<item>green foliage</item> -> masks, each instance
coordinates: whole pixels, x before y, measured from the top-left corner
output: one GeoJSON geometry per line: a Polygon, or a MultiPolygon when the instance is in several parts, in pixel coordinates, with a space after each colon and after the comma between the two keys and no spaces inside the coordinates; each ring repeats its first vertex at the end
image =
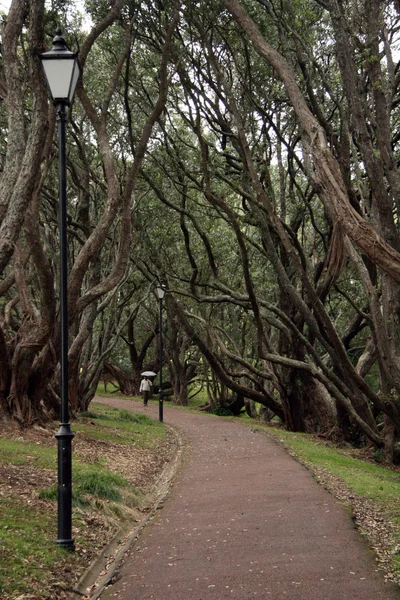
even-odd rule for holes
{"type": "Polygon", "coordinates": [[[111,503],[110,506],[110,508],[113,513],[117,518],[122,520],[123,518],[123,512],[118,504],[111,503]]]}
{"type": "Polygon", "coordinates": [[[82,411],[79,416],[82,418],[83,417],[89,418],[92,419],[98,419],[102,416],[93,411],[89,411],[89,410],[87,411],[82,411]]]}
{"type": "Polygon", "coordinates": [[[85,418],[97,420],[108,421],[108,423],[114,422],[114,426],[118,427],[118,421],[141,424],[145,424],[150,426],[154,424],[154,420],[145,415],[138,413],[134,413],[125,409],[120,410],[118,409],[113,409],[102,412],[93,411],[82,411],[78,417],[86,419],[85,418]]]}
{"type": "Polygon", "coordinates": [[[95,468],[97,470],[90,470],[78,471],[74,476],[74,482],[80,492],[88,493],[99,498],[120,502],[122,499],[121,493],[118,488],[128,486],[127,482],[124,478],[117,474],[95,468]]]}
{"type": "MultiPolygon", "coordinates": [[[[112,382],[107,383],[107,392],[105,389],[104,383],[100,381],[96,390],[96,394],[101,396],[102,395],[108,396],[111,392],[114,396],[114,392],[119,391],[119,387],[112,382]]],[[[112,356],[116,357],[115,362],[122,368],[124,368],[124,361],[126,361],[129,359],[125,355],[124,351],[126,348],[124,344],[121,351],[120,349],[121,357],[118,352],[114,351],[112,356]]],[[[126,366],[128,366],[128,362],[126,366]]]]}
{"type": "Polygon", "coordinates": [[[365,377],[366,382],[367,382],[371,389],[377,393],[379,393],[380,389],[380,380],[379,369],[378,364],[375,363],[372,367],[368,374],[365,377]]]}
{"type": "Polygon", "coordinates": [[[56,501],[57,499],[57,493],[58,487],[56,484],[49,487],[43,488],[39,491],[38,496],[40,499],[47,500],[56,501]]]}
{"type": "Polygon", "coordinates": [[[196,385],[190,387],[188,395],[188,400],[189,406],[194,408],[199,406],[206,405],[209,401],[207,390],[205,387],[201,388],[196,385]]]}
{"type": "MultiPolygon", "coordinates": [[[[56,483],[54,485],[41,489],[38,494],[38,498],[42,500],[46,500],[56,502],[58,495],[58,487],[56,483]]],[[[82,508],[87,507],[89,503],[87,498],[81,493],[81,489],[77,489],[76,486],[73,486],[72,493],[72,506],[82,508]]]]}
{"type": "Polygon", "coordinates": [[[149,425],[151,425],[155,422],[146,415],[139,414],[126,410],[119,410],[119,416],[118,418],[122,421],[127,421],[135,423],[139,423],[149,425]]]}
{"type": "Polygon", "coordinates": [[[211,406],[209,410],[210,414],[213,414],[217,416],[232,416],[232,412],[227,408],[218,404],[215,404],[211,406]]]}
{"type": "MultiPolygon", "coordinates": [[[[84,506],[88,504],[88,500],[85,496],[86,493],[96,498],[120,502],[122,501],[122,496],[119,488],[123,488],[128,487],[128,483],[124,478],[119,475],[98,467],[90,469],[77,465],[73,474],[73,488],[72,497],[74,506],[84,506]]],[[[55,501],[57,500],[57,484],[43,489],[39,493],[39,498],[55,501]]],[[[137,493],[135,487],[133,492],[137,493]]]]}

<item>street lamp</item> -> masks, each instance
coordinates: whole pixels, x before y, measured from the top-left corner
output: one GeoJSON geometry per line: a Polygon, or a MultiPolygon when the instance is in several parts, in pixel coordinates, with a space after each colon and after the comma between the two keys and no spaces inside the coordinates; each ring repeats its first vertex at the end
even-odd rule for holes
{"type": "Polygon", "coordinates": [[[75,550],[74,540],[72,536],[72,439],[74,435],[71,430],[69,422],[68,391],[68,316],[67,275],[67,221],[66,164],[66,134],[67,108],[72,102],[79,74],[79,67],[76,53],[69,51],[58,27],[51,51],[41,54],[40,58],[52,99],[57,111],[58,139],[59,199],[60,251],[60,337],[61,389],[61,421],[59,429],[55,436],[58,443],[58,534],[57,545],[71,551],[75,550]]]}
{"type": "Polygon", "coordinates": [[[159,422],[163,422],[163,393],[162,384],[163,386],[162,377],[163,353],[163,346],[162,323],[162,303],[165,293],[165,289],[163,285],[159,285],[156,287],[156,291],[159,301],[159,329],[160,333],[159,350],[160,369],[159,388],[159,422]]]}

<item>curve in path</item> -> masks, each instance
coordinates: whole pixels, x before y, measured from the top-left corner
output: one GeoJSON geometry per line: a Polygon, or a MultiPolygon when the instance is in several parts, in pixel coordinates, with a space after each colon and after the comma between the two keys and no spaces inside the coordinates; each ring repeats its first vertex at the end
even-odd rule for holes
{"type": "MultiPolygon", "coordinates": [[[[398,587],[384,581],[373,556],[354,527],[348,511],[313,479],[311,474],[291,457],[268,436],[235,422],[174,409],[166,405],[163,421],[182,429],[189,442],[183,463],[163,508],[145,529],[125,559],[116,582],[102,594],[101,600],[243,600],[248,599],[281,600],[400,600],[398,587]]],[[[150,405],[144,409],[140,404],[118,399],[95,399],[110,405],[148,414],[157,419],[157,405],[150,405]]]]}

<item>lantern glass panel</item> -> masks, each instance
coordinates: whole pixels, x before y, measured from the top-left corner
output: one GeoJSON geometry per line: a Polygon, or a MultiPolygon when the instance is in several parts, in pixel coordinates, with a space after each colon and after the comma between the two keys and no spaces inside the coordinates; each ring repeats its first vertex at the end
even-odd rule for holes
{"type": "MultiPolygon", "coordinates": [[[[74,57],[66,59],[59,59],[55,58],[47,59],[43,59],[43,66],[51,94],[54,100],[58,100],[71,101],[72,97],[70,93],[71,87],[71,81],[73,81],[75,61],[74,57]]],[[[76,86],[77,76],[75,76],[75,84],[76,86]]]]}

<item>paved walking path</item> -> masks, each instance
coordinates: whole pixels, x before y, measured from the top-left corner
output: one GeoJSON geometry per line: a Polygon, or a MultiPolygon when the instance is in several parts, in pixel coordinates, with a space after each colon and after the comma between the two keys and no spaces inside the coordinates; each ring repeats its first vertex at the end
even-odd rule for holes
{"type": "MultiPolygon", "coordinates": [[[[182,466],[163,508],[144,530],[122,565],[119,579],[102,594],[101,600],[243,600],[247,599],[278,600],[394,600],[400,598],[398,587],[384,582],[382,574],[376,571],[376,562],[352,524],[349,512],[313,479],[310,473],[264,433],[255,432],[239,423],[173,409],[165,404],[164,421],[180,428],[189,443],[182,466]]],[[[106,404],[147,413],[158,419],[158,407],[154,404],[145,409],[138,404],[118,399],[103,400],[106,404]]]]}

